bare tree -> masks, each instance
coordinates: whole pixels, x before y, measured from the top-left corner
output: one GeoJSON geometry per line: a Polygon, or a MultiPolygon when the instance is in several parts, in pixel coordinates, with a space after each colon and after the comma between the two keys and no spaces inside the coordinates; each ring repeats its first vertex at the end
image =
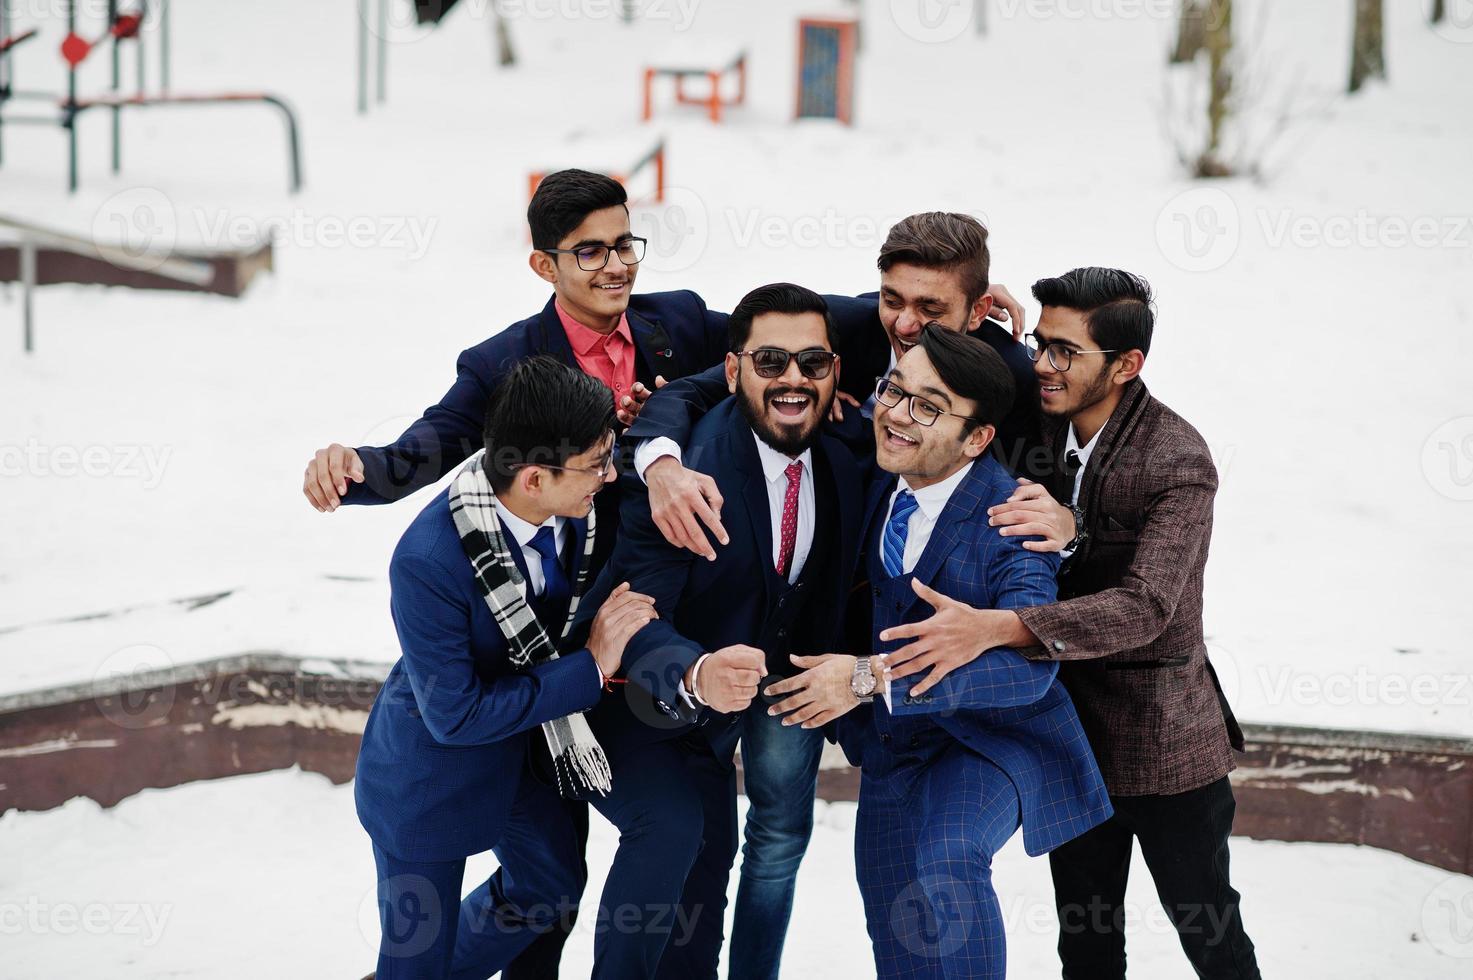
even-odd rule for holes
{"type": "Polygon", "coordinates": [[[1232,109],[1232,0],[1209,0],[1204,23],[1204,44],[1209,56],[1209,92],[1207,109],[1208,119],[1207,144],[1196,163],[1195,169],[1197,177],[1218,177],[1231,175],[1233,169],[1223,155],[1224,132],[1232,109]]]}
{"type": "Polygon", "coordinates": [[[493,12],[494,43],[496,44],[498,65],[502,67],[510,67],[515,65],[516,59],[508,24],[499,4],[492,2],[490,6],[493,12]]]}
{"type": "Polygon", "coordinates": [[[1367,81],[1374,78],[1385,79],[1387,74],[1384,46],[1383,15],[1383,0],[1355,0],[1355,23],[1353,35],[1351,71],[1348,92],[1354,93],[1360,90],[1367,81]]]}
{"type": "Polygon", "coordinates": [[[1444,21],[1446,14],[1446,7],[1445,0],[1434,0],[1430,15],[1430,23],[1435,24],[1439,24],[1444,21]]]}
{"type": "Polygon", "coordinates": [[[1182,64],[1191,62],[1204,47],[1206,26],[1207,8],[1206,0],[1182,0],[1178,24],[1177,41],[1170,59],[1170,64],[1182,64]]]}
{"type": "Polygon", "coordinates": [[[980,37],[986,36],[988,32],[988,12],[987,10],[988,0],[975,0],[974,5],[974,25],[976,34],[980,37]]]}

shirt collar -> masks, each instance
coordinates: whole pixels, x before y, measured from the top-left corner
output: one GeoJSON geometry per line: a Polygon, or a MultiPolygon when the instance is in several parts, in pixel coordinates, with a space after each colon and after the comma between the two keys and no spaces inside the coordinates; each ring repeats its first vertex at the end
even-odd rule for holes
{"type": "Polygon", "coordinates": [[[947,479],[918,490],[912,489],[903,475],[898,482],[897,493],[903,490],[911,492],[920,508],[932,522],[936,521],[944,510],[951,496],[966,478],[975,464],[974,459],[947,479]]]}
{"type": "Polygon", "coordinates": [[[578,356],[585,356],[592,352],[595,347],[617,337],[628,344],[633,345],[631,330],[628,323],[627,314],[621,314],[619,323],[611,334],[602,334],[576,320],[554,298],[554,307],[571,345],[578,356]]]}
{"type": "Polygon", "coordinates": [[[784,476],[788,466],[795,461],[800,462],[806,472],[812,473],[812,457],[811,450],[806,450],[795,460],[773,448],[763,441],[754,430],[753,436],[766,481],[771,483],[784,476]]]}
{"type": "Polygon", "coordinates": [[[1079,446],[1074,426],[1071,421],[1068,427],[1065,450],[1066,454],[1071,451],[1076,453],[1082,467],[1087,463],[1098,442],[1103,430],[1103,426],[1095,434],[1084,447],[1079,446]]]}
{"type": "Polygon", "coordinates": [[[559,540],[565,518],[555,515],[540,525],[534,525],[516,515],[497,498],[494,505],[497,513],[520,547],[526,548],[537,532],[543,527],[552,527],[555,542],[559,540]]]}

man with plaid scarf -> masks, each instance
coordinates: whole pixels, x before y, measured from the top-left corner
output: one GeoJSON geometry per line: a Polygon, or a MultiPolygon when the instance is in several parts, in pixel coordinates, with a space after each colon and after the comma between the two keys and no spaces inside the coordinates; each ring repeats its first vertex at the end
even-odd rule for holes
{"type": "Polygon", "coordinates": [[[390,566],[391,609],[404,656],[392,668],[370,714],[359,755],[355,793],[359,817],[373,841],[382,931],[378,975],[399,978],[485,977],[500,971],[527,945],[575,910],[585,882],[580,839],[563,797],[609,792],[609,764],[581,713],[596,705],[632,634],[656,617],[651,599],[620,586],[600,605],[583,648],[565,642],[595,554],[594,497],[613,478],[614,410],[610,391],[600,381],[545,356],[519,364],[493,393],[484,424],[484,449],[416,518],[399,542],[390,566]],[[501,867],[461,901],[465,858],[490,849],[501,867]]]}

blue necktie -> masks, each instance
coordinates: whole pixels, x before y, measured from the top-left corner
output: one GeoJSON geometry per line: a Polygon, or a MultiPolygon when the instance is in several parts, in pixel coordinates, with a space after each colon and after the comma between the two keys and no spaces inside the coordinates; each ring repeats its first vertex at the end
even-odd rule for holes
{"type": "Polygon", "coordinates": [[[903,489],[895,499],[882,537],[882,559],[885,570],[893,578],[902,574],[906,540],[908,535],[908,524],[910,516],[917,508],[918,504],[911,492],[903,489]]]}
{"type": "Polygon", "coordinates": [[[544,582],[541,600],[545,602],[559,602],[571,598],[571,590],[567,576],[559,556],[553,528],[545,526],[538,529],[528,544],[534,550],[541,556],[541,566],[544,582]]]}

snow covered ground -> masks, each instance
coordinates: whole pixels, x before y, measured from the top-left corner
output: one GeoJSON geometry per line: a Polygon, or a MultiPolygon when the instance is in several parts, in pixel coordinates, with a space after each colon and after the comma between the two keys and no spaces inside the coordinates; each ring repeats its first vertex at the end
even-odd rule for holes
{"type": "MultiPolygon", "coordinates": [[[[378,938],[371,850],[354,814],[351,786],[333,787],[321,776],[291,770],[143,792],[107,812],[80,798],[49,813],[11,813],[0,819],[0,851],[36,857],[8,862],[0,883],[0,928],[5,950],[4,976],[16,980],[65,980],[102,975],[236,979],[246,957],[252,973],[282,978],[358,977],[372,969],[378,938]]],[[[1234,877],[1244,897],[1243,914],[1267,977],[1464,979],[1473,960],[1473,877],[1450,875],[1384,851],[1339,845],[1233,841],[1234,877]]],[[[852,858],[853,804],[819,804],[814,840],[800,872],[795,913],[785,953],[784,975],[803,978],[874,977],[852,858]]],[[[1009,936],[1009,974],[1027,978],[1057,976],[1056,922],[1046,859],[1029,859],[1016,835],[996,861],[994,875],[1009,936]]],[[[1137,854],[1127,898],[1128,948],[1132,978],[1177,980],[1188,968],[1137,854]]],[[[590,897],[598,895],[617,841],[610,825],[595,819],[590,846],[590,897]]],[[[565,954],[563,976],[586,977],[592,958],[593,932],[581,922],[565,954]]],[[[494,869],[494,858],[487,854],[469,862],[467,891],[494,869]]]]}
{"type": "MultiPolygon", "coordinates": [[[[1466,177],[1473,141],[1473,33],[1427,28],[1413,4],[1387,5],[1390,84],[1344,98],[1350,3],[1239,4],[1252,52],[1245,70],[1262,120],[1286,92],[1294,109],[1284,134],[1263,155],[1267,177],[1194,185],[1179,174],[1164,118],[1167,4],[994,2],[989,38],[916,17],[905,2],[867,4],[854,127],[790,122],[797,2],[662,2],[631,27],[591,0],[517,4],[510,25],[521,66],[492,68],[489,16],[473,4],[432,32],[392,25],[387,107],[353,115],[354,4],[197,0],[173,10],[176,90],[267,88],[290,98],[302,115],[307,190],[288,196],[280,122],[260,108],[157,109],[128,118],[123,176],[107,174],[106,119],[84,117],[82,192],[66,197],[60,132],[7,129],[0,212],[132,244],[245,244],[276,229],[278,267],[240,299],[53,286],[38,294],[39,350],[20,353],[18,289],[0,307],[8,342],[0,343],[0,689],[19,690],[249,650],[393,660],[384,571],[394,540],[429,494],[395,507],[317,514],[299,494],[301,468],[318,445],[388,441],[450,384],[456,352],[541,307],[547,293],[525,266],[526,173],[552,163],[617,168],[660,133],[669,145],[670,203],[635,213],[636,229],[654,239],[639,288],[693,287],[722,309],[755,284],[787,277],[830,292],[874,288],[874,257],[889,222],[917,209],[960,209],[983,215],[993,229],[994,277],[1024,296],[1032,279],[1083,263],[1120,265],[1148,275],[1160,292],[1160,321],[1147,382],[1205,433],[1223,476],[1206,598],[1212,654],[1241,715],[1249,720],[1473,735],[1466,554],[1473,543],[1473,409],[1467,379],[1473,242],[1466,177]],[[751,47],[749,102],[717,127],[662,95],[654,123],[639,124],[639,66],[687,43],[751,47]],[[193,612],[188,597],[229,592],[193,612]]],[[[62,84],[50,42],[18,48],[16,76],[27,88],[62,84]]],[[[103,86],[103,64],[88,64],[83,88],[103,86]]],[[[63,28],[55,17],[37,23],[53,41],[63,28]]]]}

